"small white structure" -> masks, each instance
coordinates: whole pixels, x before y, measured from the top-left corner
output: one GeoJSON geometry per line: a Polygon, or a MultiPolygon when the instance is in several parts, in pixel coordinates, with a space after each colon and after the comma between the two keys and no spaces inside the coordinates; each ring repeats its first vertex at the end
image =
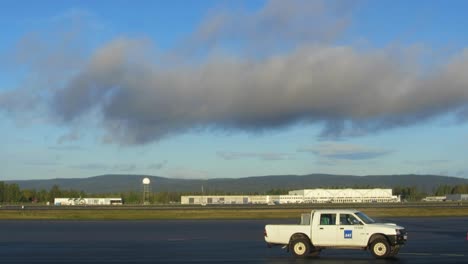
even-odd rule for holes
{"type": "Polygon", "coordinates": [[[122,205],[123,203],[122,198],[55,198],[54,201],[54,205],[61,206],[86,205],[122,205]]]}
{"type": "Polygon", "coordinates": [[[151,188],[150,183],[150,179],[146,177],[142,180],[143,190],[143,204],[149,204],[150,198],[151,188]]]}
{"type": "Polygon", "coordinates": [[[257,195],[235,196],[226,195],[218,196],[181,196],[181,204],[288,204],[311,203],[384,203],[401,202],[400,197],[392,194],[392,189],[382,189],[376,188],[374,189],[307,189],[290,191],[288,195],[257,195]]]}
{"type": "Polygon", "coordinates": [[[445,196],[430,196],[423,198],[422,201],[427,202],[442,202],[446,201],[447,197],[445,196]]]}

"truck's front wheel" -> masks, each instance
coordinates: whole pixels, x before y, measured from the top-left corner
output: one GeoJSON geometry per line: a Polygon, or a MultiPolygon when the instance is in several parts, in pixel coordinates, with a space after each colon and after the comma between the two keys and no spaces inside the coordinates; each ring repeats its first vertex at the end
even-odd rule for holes
{"type": "Polygon", "coordinates": [[[391,249],[389,244],[386,239],[382,238],[381,238],[373,241],[370,248],[372,253],[374,257],[379,258],[386,258],[390,253],[391,249]]]}
{"type": "Polygon", "coordinates": [[[299,238],[290,242],[290,251],[292,251],[292,254],[297,257],[305,257],[309,255],[311,247],[310,243],[308,240],[308,239],[303,238],[299,238]]]}

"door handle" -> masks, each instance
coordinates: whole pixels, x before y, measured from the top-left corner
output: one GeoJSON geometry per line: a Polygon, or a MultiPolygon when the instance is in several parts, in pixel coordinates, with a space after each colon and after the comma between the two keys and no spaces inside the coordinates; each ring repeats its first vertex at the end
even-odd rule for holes
{"type": "Polygon", "coordinates": [[[345,229],[343,228],[343,227],[339,229],[341,230],[345,229]]]}
{"type": "Polygon", "coordinates": [[[323,227],[318,228],[321,230],[323,230],[323,227]]]}

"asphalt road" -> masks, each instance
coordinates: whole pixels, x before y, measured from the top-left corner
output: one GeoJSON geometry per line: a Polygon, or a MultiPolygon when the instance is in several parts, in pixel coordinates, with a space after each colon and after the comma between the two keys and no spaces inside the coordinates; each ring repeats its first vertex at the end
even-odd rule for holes
{"type": "Polygon", "coordinates": [[[217,221],[213,220],[187,221],[18,221],[0,221],[0,263],[184,263],[344,263],[348,264],[377,263],[468,263],[468,217],[461,218],[421,218],[379,219],[385,222],[395,222],[405,227],[409,233],[408,243],[400,252],[397,258],[388,260],[375,260],[368,251],[345,250],[324,250],[318,258],[295,259],[281,247],[267,248],[263,239],[264,225],[268,223],[288,223],[288,221],[254,220],[217,221]]]}

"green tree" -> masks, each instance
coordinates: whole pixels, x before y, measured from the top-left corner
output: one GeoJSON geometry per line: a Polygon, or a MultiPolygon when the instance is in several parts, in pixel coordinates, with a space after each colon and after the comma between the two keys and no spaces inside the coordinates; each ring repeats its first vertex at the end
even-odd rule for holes
{"type": "Polygon", "coordinates": [[[31,202],[36,199],[36,191],[35,189],[29,190],[31,189],[23,189],[25,190],[21,190],[21,202],[31,202]]]}
{"type": "Polygon", "coordinates": [[[443,196],[451,193],[453,188],[453,186],[448,185],[444,184],[446,185],[439,185],[436,190],[434,194],[437,196],[443,196]]]}
{"type": "Polygon", "coordinates": [[[36,193],[38,202],[42,203],[46,203],[49,199],[49,193],[45,190],[43,189],[36,193]]]}
{"type": "Polygon", "coordinates": [[[453,194],[468,194],[468,185],[466,184],[462,184],[454,186],[451,192],[453,194]]]}
{"type": "Polygon", "coordinates": [[[142,202],[142,193],[138,192],[139,193],[131,191],[133,192],[130,192],[122,193],[121,196],[124,202],[124,203],[129,204],[141,204],[142,202]]]}
{"type": "Polygon", "coordinates": [[[5,192],[5,184],[4,182],[0,182],[0,203],[3,203],[4,202],[5,192]]]}
{"type": "Polygon", "coordinates": [[[62,192],[59,187],[58,185],[53,185],[50,190],[49,192],[48,199],[49,202],[53,203],[55,198],[63,197],[62,196],[62,192]]]}
{"type": "Polygon", "coordinates": [[[19,187],[18,184],[5,184],[5,198],[4,196],[5,202],[12,203],[19,203],[21,200],[21,192],[19,187]]]}

